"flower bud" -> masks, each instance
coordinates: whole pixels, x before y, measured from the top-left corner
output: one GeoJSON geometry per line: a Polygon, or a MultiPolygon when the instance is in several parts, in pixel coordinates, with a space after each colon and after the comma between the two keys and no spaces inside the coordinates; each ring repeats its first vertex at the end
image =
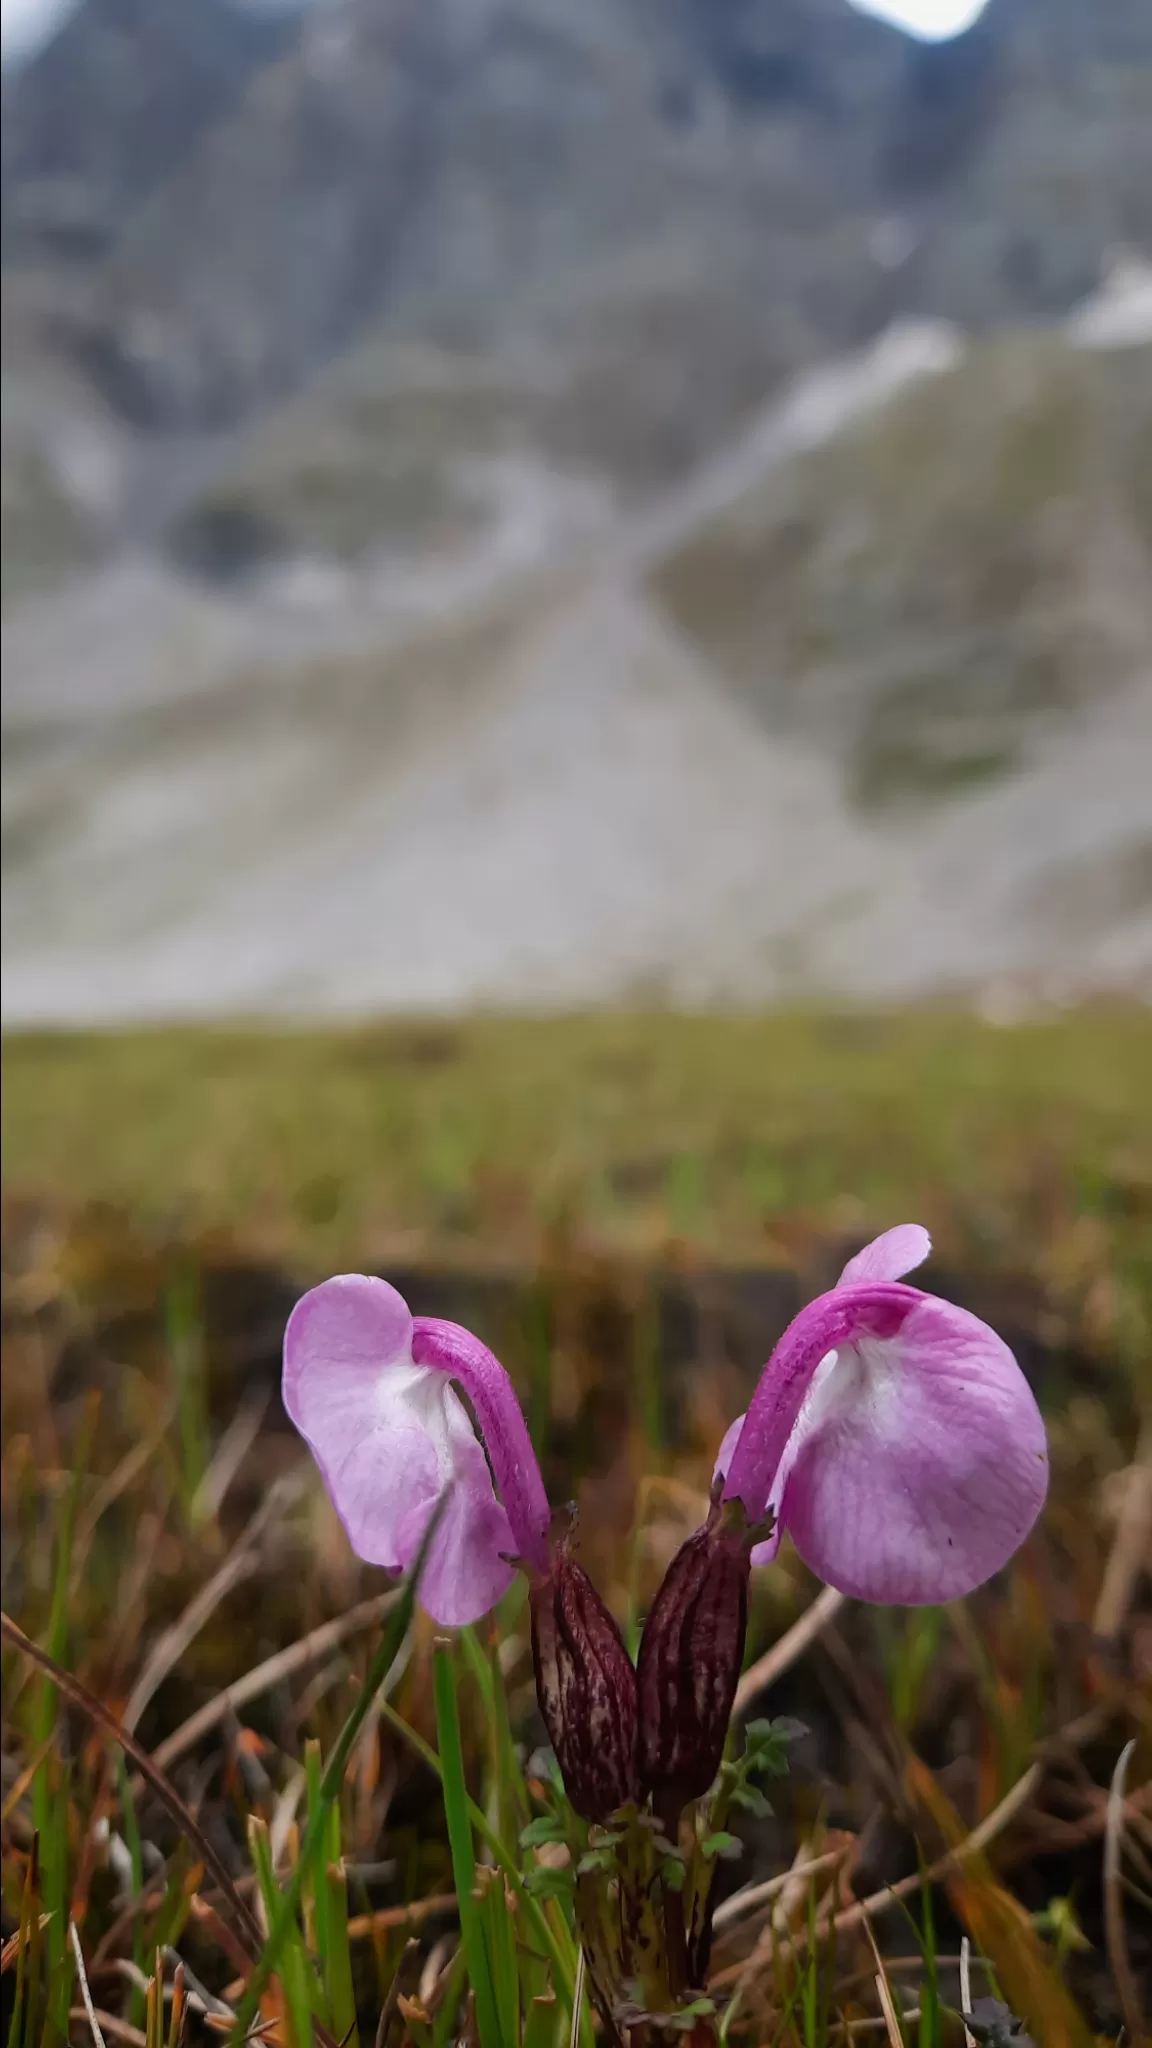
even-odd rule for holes
{"type": "Polygon", "coordinates": [[[587,1820],[603,1823],[619,1806],[638,1797],[636,1673],[616,1623],[584,1570],[561,1548],[547,1577],[538,1581],[531,1590],[532,1640],[538,1702],[572,1805],[587,1820]]]}
{"type": "Polygon", "coordinates": [[[639,1766],[642,1789],[655,1795],[658,1811],[663,1797],[682,1804],[705,1793],[711,1785],[721,1761],[744,1651],[751,1541],[738,1503],[714,1504],[707,1523],[684,1544],[671,1563],[645,1623],[638,1662],[639,1766]]]}

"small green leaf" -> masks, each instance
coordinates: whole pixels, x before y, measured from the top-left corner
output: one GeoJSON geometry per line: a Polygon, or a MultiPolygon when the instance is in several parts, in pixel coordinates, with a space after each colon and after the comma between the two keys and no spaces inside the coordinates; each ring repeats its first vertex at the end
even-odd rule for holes
{"type": "Polygon", "coordinates": [[[776,1719],[772,1724],[774,1734],[777,1741],[787,1745],[802,1739],[810,1733],[809,1726],[797,1717],[784,1716],[776,1719]]]}
{"type": "Polygon", "coordinates": [[[537,1847],[545,1843],[560,1842],[564,1841],[564,1827],[557,1816],[549,1814],[538,1817],[522,1830],[519,1837],[520,1846],[525,1849],[537,1847]]]}
{"type": "Polygon", "coordinates": [[[758,1818],[765,1818],[771,1816],[773,1810],[770,1803],[762,1792],[756,1787],[750,1784],[743,1784],[735,1789],[732,1794],[732,1804],[740,1807],[748,1811],[758,1818]]]}
{"type": "Polygon", "coordinates": [[[734,1860],[743,1853],[743,1846],[735,1836],[720,1830],[706,1838],[701,1845],[701,1852],[707,1858],[717,1858],[725,1860],[734,1860]]]}

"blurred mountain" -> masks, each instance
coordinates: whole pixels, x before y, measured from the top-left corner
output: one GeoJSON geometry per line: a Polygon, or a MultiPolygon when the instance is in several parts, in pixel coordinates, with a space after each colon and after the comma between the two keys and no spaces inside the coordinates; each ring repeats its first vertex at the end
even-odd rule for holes
{"type": "Polygon", "coordinates": [[[308,588],[268,573],[238,587],[193,583],[141,560],[22,613],[7,628],[5,1007],[11,1021],[265,1010],[346,1011],[635,999],[758,1001],[845,995],[896,999],[975,988],[994,1013],[1091,987],[1149,987],[1152,970],[1152,855],[1146,790],[1152,749],[1152,346],[1106,351],[1023,335],[966,346],[955,332],[921,327],[802,378],[686,479],[635,514],[605,509],[537,554],[461,535],[424,548],[408,576],[364,563],[308,588]]]}
{"type": "Polygon", "coordinates": [[[1152,14],[1143,0],[994,0],[972,32],[946,45],[918,45],[837,0],[446,0],[323,0],[292,19],[244,15],[221,0],[91,0],[7,90],[4,206],[25,259],[38,235],[61,253],[61,220],[94,219],[84,250],[90,290],[69,334],[116,411],[149,428],[219,426],[300,383],[366,325],[489,352],[535,342],[625,414],[637,400],[671,461],[689,454],[679,422],[725,407],[729,422],[773,381],[816,355],[856,344],[907,310],[974,323],[1059,312],[1091,289],[1111,246],[1152,244],[1152,14]]]}
{"type": "Polygon", "coordinates": [[[666,612],[766,730],[813,742],[842,762],[852,802],[864,810],[932,805],[956,790],[997,780],[1027,758],[1035,732],[1103,703],[1110,688],[1152,669],[1152,349],[1075,350],[1054,338],[1005,336],[973,350],[950,373],[916,385],[893,407],[880,409],[725,504],[659,561],[650,584],[666,612]]]}
{"type": "Polygon", "coordinates": [[[284,47],[295,26],[290,15],[257,12],[216,0],[87,0],[29,64],[4,77],[2,221],[5,257],[50,250],[64,259],[98,261],[137,210],[174,171],[202,133],[234,108],[254,74],[284,47]]]}
{"type": "Polygon", "coordinates": [[[5,1013],[11,1020],[619,999],[745,1000],[991,989],[996,1004],[1152,977],[1152,498],[1152,73],[1148,0],[995,0],[967,37],[923,47],[831,0],[332,0],[274,21],[165,1],[89,0],[52,46],[6,84],[3,399],[5,1013]],[[132,97],[173,107],[170,121],[133,118],[132,97]]]}

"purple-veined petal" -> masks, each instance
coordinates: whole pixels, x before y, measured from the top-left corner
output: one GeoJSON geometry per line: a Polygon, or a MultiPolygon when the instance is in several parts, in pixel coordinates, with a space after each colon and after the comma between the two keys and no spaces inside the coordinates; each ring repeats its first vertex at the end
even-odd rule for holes
{"type": "Polygon", "coordinates": [[[398,1571],[414,1562],[437,1499],[447,1497],[420,1588],[420,1600],[434,1619],[448,1626],[479,1618],[510,1584],[513,1569],[504,1561],[517,1550],[506,1512],[496,1498],[484,1452],[465,1409],[445,1375],[412,1360],[412,1317],[397,1291],[380,1279],[350,1274],[331,1279],[304,1296],[291,1314],[285,1336],[283,1384],[284,1406],[312,1450],[353,1548],[366,1560],[398,1571]]]}
{"type": "Polygon", "coordinates": [[[931,1240],[928,1232],[920,1224],[897,1225],[883,1233],[848,1261],[837,1284],[841,1287],[866,1282],[897,1281],[923,1263],[931,1253],[931,1240]]]}

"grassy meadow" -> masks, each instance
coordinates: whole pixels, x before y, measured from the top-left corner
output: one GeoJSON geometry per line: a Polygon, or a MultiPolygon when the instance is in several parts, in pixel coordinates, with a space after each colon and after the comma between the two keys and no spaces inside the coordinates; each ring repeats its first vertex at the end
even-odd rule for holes
{"type": "MultiPolygon", "coordinates": [[[[474,1323],[517,1379],[553,1499],[580,1503],[581,1556],[632,1641],[666,1563],[703,1516],[715,1448],[787,1318],[865,1240],[897,1220],[927,1223],[936,1247],[924,1283],[973,1306],[1011,1340],[1047,1413],[1054,1475],[1048,1509],[1010,1569],[963,1604],[915,1611],[870,1609],[823,1592],[790,1548],[754,1579],[749,1640],[730,1753],[739,1760],[749,1717],[780,1723],[788,1766],[720,1840],[708,2021],[733,2048],[960,2047],[968,2039],[1049,2048],[1138,2043],[1152,1955],[1152,1612],[1147,1564],[1152,1508],[1152,1027],[1144,1009],[1103,1005],[998,1027],[945,1007],[912,1013],[411,1022],[323,1031],[220,1029],[14,1035],[4,1042],[2,2034],[13,2048],[63,2041],[144,2044],[253,2039],[295,2048],[586,2048],[609,2039],[593,2015],[573,1934],[570,1879],[549,1835],[556,1793],[542,1752],[521,1583],[476,1628],[439,1636],[404,1590],[354,1558],[275,1392],[284,1316],[301,1287],[334,1270],[385,1272],[422,1308],[474,1323]]],[[[699,2020],[643,2040],[692,2043],[699,2020]]]]}

